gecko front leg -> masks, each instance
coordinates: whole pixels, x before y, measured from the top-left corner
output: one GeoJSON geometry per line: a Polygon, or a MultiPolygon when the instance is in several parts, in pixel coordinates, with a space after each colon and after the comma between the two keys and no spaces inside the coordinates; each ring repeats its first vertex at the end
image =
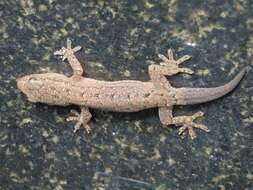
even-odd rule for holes
{"type": "Polygon", "coordinates": [[[84,107],[81,107],[81,111],[79,114],[77,111],[73,110],[71,110],[72,114],[74,114],[74,116],[69,116],[67,119],[67,121],[77,121],[77,122],[74,127],[74,133],[78,131],[80,128],[82,124],[85,129],[86,129],[87,133],[90,133],[91,129],[87,123],[89,122],[92,116],[88,108],[84,107]]]}
{"type": "Polygon", "coordinates": [[[194,114],[191,116],[181,116],[173,117],[172,112],[172,107],[160,107],[159,110],[159,117],[162,124],[168,126],[166,125],[171,125],[173,124],[180,127],[179,130],[179,135],[183,134],[185,131],[186,130],[188,129],[190,137],[192,139],[196,138],[196,134],[193,128],[196,128],[204,130],[205,132],[209,132],[209,130],[206,126],[202,124],[198,124],[193,122],[196,118],[203,116],[203,112],[198,112],[194,114]]]}
{"type": "Polygon", "coordinates": [[[81,49],[81,46],[77,46],[73,48],[72,47],[71,48],[72,44],[70,39],[67,39],[67,48],[63,47],[61,49],[54,52],[54,55],[58,55],[63,57],[62,58],[63,60],[67,59],[71,66],[73,70],[73,76],[82,76],[83,74],[83,69],[80,63],[74,54],[75,53],[81,49]]]}
{"type": "MultiPolygon", "coordinates": [[[[63,47],[59,50],[54,52],[54,55],[61,55],[63,60],[67,59],[71,66],[73,70],[73,76],[70,78],[75,81],[79,81],[83,74],[83,69],[80,63],[74,54],[81,49],[81,46],[79,46],[72,48],[72,45],[70,39],[67,39],[67,48],[63,47]]],[[[77,122],[74,127],[74,132],[78,131],[80,128],[82,124],[88,133],[90,133],[91,130],[88,124],[87,124],[90,120],[92,116],[88,108],[83,106],[83,107],[79,108],[81,109],[81,112],[79,114],[78,112],[73,110],[71,111],[74,116],[71,116],[67,118],[67,121],[77,121],[77,122]]]]}

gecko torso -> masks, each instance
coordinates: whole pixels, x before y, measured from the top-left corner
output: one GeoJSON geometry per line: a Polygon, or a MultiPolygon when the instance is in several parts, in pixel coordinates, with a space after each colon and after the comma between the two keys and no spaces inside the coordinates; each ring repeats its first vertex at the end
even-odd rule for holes
{"type": "Polygon", "coordinates": [[[183,116],[173,117],[172,112],[173,105],[185,105],[206,102],[220,97],[231,91],[239,83],[245,72],[245,68],[231,81],[225,85],[213,88],[175,88],[171,86],[166,77],[182,72],[193,74],[192,70],[185,68],[178,68],[179,65],[191,57],[187,55],[175,61],[171,50],[168,50],[168,58],[159,54],[159,57],[164,61],[157,65],[153,64],[149,66],[149,74],[151,79],[148,81],[128,80],[114,81],[105,81],[88,78],[82,76],[83,70],[80,63],[75,56],[74,53],[80,50],[80,46],[71,49],[71,40],[67,40],[67,48],[64,47],[60,50],[55,52],[55,55],[59,55],[63,56],[63,61],[67,58],[74,72],[73,76],[69,77],[56,73],[34,74],[28,75],[21,78],[17,79],[17,86],[27,96],[29,101],[45,103],[53,105],[60,105],[65,106],[73,104],[81,107],[81,113],[74,112],[74,116],[69,117],[68,120],[77,120],[74,131],[77,131],[82,124],[89,133],[91,128],[87,124],[91,118],[89,108],[121,112],[132,112],[158,107],[160,119],[163,125],[168,125],[173,124],[180,127],[179,132],[181,135],[187,128],[192,139],[196,137],[193,127],[199,128],[205,131],[209,131],[207,127],[201,124],[197,124],[192,121],[203,114],[201,111],[191,116],[183,116]]]}
{"type": "Polygon", "coordinates": [[[65,106],[73,104],[87,107],[95,109],[99,109],[111,111],[124,112],[132,112],[139,111],[144,109],[172,105],[176,102],[172,95],[176,93],[163,87],[154,85],[152,82],[145,82],[134,80],[110,81],[104,81],[81,77],[79,78],[67,77],[57,73],[47,73],[45,74],[35,74],[29,75],[21,80],[26,81],[31,85],[26,89],[21,85],[26,86],[20,82],[18,84],[19,88],[23,89],[27,95],[29,100],[33,102],[39,102],[54,105],[60,105],[65,106]]]}

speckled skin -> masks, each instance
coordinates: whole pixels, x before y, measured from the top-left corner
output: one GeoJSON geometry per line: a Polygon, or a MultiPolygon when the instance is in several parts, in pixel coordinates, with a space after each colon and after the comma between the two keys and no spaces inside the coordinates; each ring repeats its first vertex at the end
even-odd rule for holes
{"type": "Polygon", "coordinates": [[[159,116],[162,123],[167,126],[173,124],[177,126],[181,126],[178,134],[182,134],[187,128],[192,139],[196,138],[196,134],[193,130],[194,127],[209,132],[208,128],[203,125],[194,123],[193,120],[204,114],[200,111],[192,116],[187,116],[173,117],[172,112],[173,105],[186,105],[206,102],[220,97],[231,91],[239,82],[245,73],[245,69],[240,73],[230,82],[222,87],[210,88],[182,88],[177,89],[172,87],[167,80],[165,76],[170,76],[180,72],[184,72],[190,74],[194,73],[190,69],[177,67],[182,63],[191,57],[186,55],[176,61],[173,56],[172,50],[168,49],[168,58],[160,53],[159,56],[163,61],[158,65],[153,64],[149,66],[149,73],[151,80],[144,82],[135,80],[107,81],[96,80],[90,78],[82,77],[83,71],[81,64],[75,56],[74,53],[80,50],[80,45],[72,49],[70,40],[68,38],[67,43],[67,48],[64,47],[60,50],[55,52],[55,55],[59,55],[68,60],[74,72],[72,77],[67,77],[63,75],[55,73],[37,74],[28,75],[21,78],[17,79],[17,85],[20,90],[27,95],[29,101],[34,102],[46,103],[52,105],[56,105],[65,106],[73,104],[77,105],[81,107],[81,114],[75,113],[75,117],[71,116],[67,120],[77,120],[74,130],[76,132],[82,124],[89,133],[91,128],[87,124],[91,118],[88,108],[99,109],[120,112],[134,112],[150,108],[159,107],[159,116]]]}
{"type": "Polygon", "coordinates": [[[173,89],[169,90],[156,87],[153,82],[143,82],[135,80],[109,81],[104,81],[87,78],[66,77],[66,76],[56,73],[48,73],[44,74],[34,74],[18,79],[18,88],[25,93],[31,102],[37,102],[46,103],[52,105],[56,105],[65,106],[73,104],[81,106],[85,106],[90,108],[97,109],[120,112],[134,112],[149,108],[159,107],[168,105],[172,105],[176,103],[175,96],[173,89]]]}

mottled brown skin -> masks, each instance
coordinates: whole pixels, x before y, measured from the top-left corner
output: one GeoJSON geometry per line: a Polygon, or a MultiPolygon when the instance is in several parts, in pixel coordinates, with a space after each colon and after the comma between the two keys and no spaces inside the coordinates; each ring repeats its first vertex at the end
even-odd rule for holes
{"type": "Polygon", "coordinates": [[[182,63],[191,57],[187,55],[177,60],[174,60],[172,51],[168,49],[168,58],[163,55],[157,55],[164,61],[157,65],[153,64],[149,66],[149,73],[151,80],[145,82],[134,80],[108,81],[104,81],[83,77],[83,70],[80,63],[75,56],[74,53],[80,50],[80,46],[71,49],[71,40],[67,40],[67,48],[64,47],[60,50],[55,52],[55,55],[59,55],[68,60],[74,72],[72,76],[70,77],[56,73],[36,74],[28,75],[21,78],[17,79],[17,86],[27,96],[29,101],[65,106],[73,104],[80,106],[81,110],[80,114],[75,111],[71,112],[75,115],[68,118],[69,121],[77,121],[74,131],[77,131],[82,124],[89,133],[91,128],[87,124],[91,118],[89,108],[120,112],[132,112],[158,107],[159,111],[159,116],[162,123],[167,126],[173,124],[177,126],[181,126],[178,133],[181,134],[188,128],[191,139],[195,139],[196,135],[193,128],[198,128],[208,132],[208,128],[201,124],[197,124],[192,121],[203,114],[201,111],[191,116],[183,116],[173,117],[172,110],[174,105],[186,105],[206,102],[220,97],[231,91],[239,82],[245,73],[245,69],[238,74],[234,79],[224,86],[213,88],[173,88],[167,80],[166,76],[174,75],[180,72],[191,74],[194,72],[189,69],[177,67],[182,63]]]}

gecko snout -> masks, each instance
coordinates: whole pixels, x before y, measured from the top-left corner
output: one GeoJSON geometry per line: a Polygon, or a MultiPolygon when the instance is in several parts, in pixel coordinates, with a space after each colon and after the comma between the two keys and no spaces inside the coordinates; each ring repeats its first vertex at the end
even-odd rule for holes
{"type": "Polygon", "coordinates": [[[29,101],[36,102],[38,98],[37,95],[41,93],[40,92],[41,86],[39,82],[36,82],[36,77],[29,75],[31,76],[26,76],[19,78],[16,80],[18,89],[22,92],[28,97],[29,101]]]}
{"type": "Polygon", "coordinates": [[[22,78],[19,78],[16,80],[18,89],[20,89],[22,91],[23,91],[22,88],[23,89],[25,81],[25,77],[20,77],[22,78]]]}
{"type": "Polygon", "coordinates": [[[23,76],[25,77],[21,77],[16,80],[18,89],[22,91],[22,92],[26,94],[30,93],[29,91],[33,90],[33,86],[38,86],[33,84],[32,83],[32,77],[30,76],[23,76]]]}

